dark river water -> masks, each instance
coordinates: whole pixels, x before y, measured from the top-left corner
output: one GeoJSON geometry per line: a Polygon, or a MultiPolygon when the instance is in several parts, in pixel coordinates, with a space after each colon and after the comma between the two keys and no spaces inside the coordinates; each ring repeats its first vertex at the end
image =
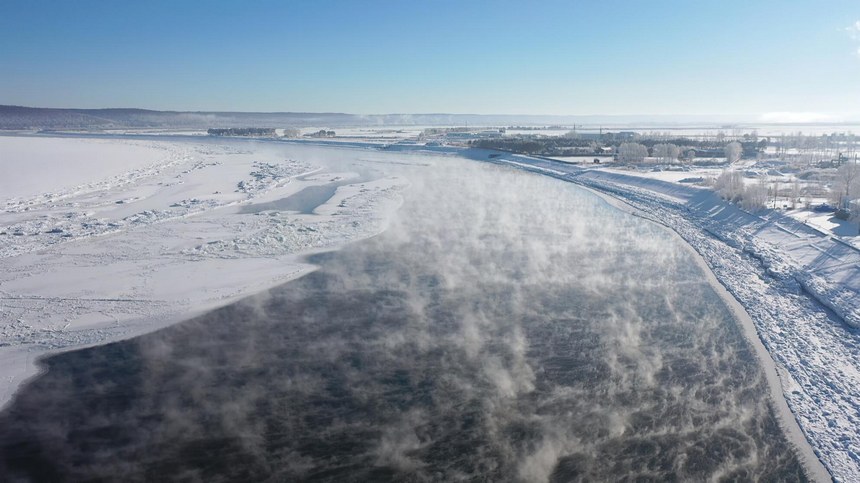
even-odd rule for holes
{"type": "Polygon", "coordinates": [[[411,180],[401,209],[384,234],[311,259],[320,269],[305,277],[195,319],[135,339],[53,356],[44,361],[47,372],[22,389],[0,418],[0,471],[5,481],[595,481],[805,480],[804,474],[771,409],[764,375],[740,328],[681,242],[663,228],[616,210],[592,194],[557,180],[451,159],[432,158],[427,166],[398,168],[411,180]]]}

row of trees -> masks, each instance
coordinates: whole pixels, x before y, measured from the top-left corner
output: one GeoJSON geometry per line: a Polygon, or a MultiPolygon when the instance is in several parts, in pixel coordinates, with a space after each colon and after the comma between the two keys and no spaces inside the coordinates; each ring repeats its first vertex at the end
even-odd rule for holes
{"type": "MultiPolygon", "coordinates": [[[[767,175],[761,175],[755,182],[744,182],[745,174],[741,171],[730,168],[723,171],[713,182],[713,189],[725,199],[736,203],[751,212],[768,206],[768,200],[772,200],[775,207],[779,207],[786,198],[791,208],[795,209],[802,200],[805,192],[808,197],[807,188],[802,188],[799,180],[795,179],[784,188],[778,177],[770,182],[767,175]]],[[[835,172],[835,177],[829,193],[829,200],[838,210],[836,216],[853,221],[860,221],[860,210],[857,203],[860,198],[860,164],[850,163],[842,166],[835,172]]],[[[809,197],[805,203],[809,205],[809,197]]]]}
{"type": "Polygon", "coordinates": [[[676,159],[682,157],[691,158],[700,153],[706,153],[705,157],[720,157],[728,145],[734,146],[738,153],[751,158],[766,148],[766,141],[754,142],[719,142],[677,137],[666,140],[658,140],[647,138],[640,138],[635,141],[624,141],[604,139],[598,140],[566,136],[526,136],[507,136],[498,138],[471,140],[470,145],[479,148],[504,150],[518,153],[551,156],[567,156],[586,152],[597,155],[604,154],[609,148],[617,153],[623,144],[638,144],[644,146],[651,154],[658,145],[657,153],[652,156],[676,159]],[[673,156],[676,148],[678,153],[673,156]]]}
{"type": "MultiPolygon", "coordinates": [[[[618,160],[622,162],[642,162],[649,156],[648,147],[643,144],[632,142],[621,143],[618,149],[618,160]]],[[[660,162],[667,163],[676,163],[682,154],[682,148],[675,144],[669,143],[654,144],[650,153],[652,157],[658,158],[660,162]]],[[[740,159],[743,152],[743,148],[741,144],[737,142],[730,142],[724,146],[723,153],[730,164],[736,162],[740,159]]],[[[691,158],[695,155],[689,155],[685,153],[686,157],[691,158]]]]}
{"type": "Polygon", "coordinates": [[[805,164],[810,165],[823,161],[828,161],[841,155],[847,159],[854,160],[857,156],[857,147],[860,142],[860,137],[850,132],[845,132],[816,135],[812,134],[807,135],[799,131],[795,133],[784,134],[770,137],[771,144],[775,149],[775,155],[781,159],[790,159],[799,161],[805,164]]]}
{"type": "Polygon", "coordinates": [[[665,144],[657,144],[652,147],[652,156],[657,158],[664,163],[673,163],[677,161],[681,154],[681,148],[674,144],[667,143],[665,144]]]}
{"type": "Polygon", "coordinates": [[[276,131],[272,128],[211,128],[207,130],[208,135],[219,136],[261,136],[274,137],[276,131]]]}
{"type": "Polygon", "coordinates": [[[647,147],[641,144],[632,142],[621,143],[618,149],[617,156],[618,154],[618,160],[622,162],[642,162],[649,155],[647,147]]]}
{"type": "Polygon", "coordinates": [[[575,139],[563,137],[543,137],[521,136],[511,136],[498,138],[473,140],[469,142],[473,147],[488,149],[496,149],[526,154],[533,154],[551,156],[562,156],[579,148],[589,148],[596,155],[599,150],[599,146],[596,142],[582,139],[575,139]]]}

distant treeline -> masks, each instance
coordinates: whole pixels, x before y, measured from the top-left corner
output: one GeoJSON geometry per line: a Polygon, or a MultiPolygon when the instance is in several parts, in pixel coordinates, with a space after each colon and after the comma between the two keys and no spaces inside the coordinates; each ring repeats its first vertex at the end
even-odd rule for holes
{"type": "Polygon", "coordinates": [[[211,128],[207,130],[208,135],[221,136],[265,136],[272,137],[276,136],[276,130],[273,128],[211,128]]]}
{"type": "Polygon", "coordinates": [[[502,150],[519,153],[558,156],[563,156],[581,150],[575,148],[584,148],[594,152],[600,150],[596,142],[587,140],[563,137],[502,137],[504,138],[480,139],[471,141],[470,145],[477,148],[502,150]]]}
{"type": "MultiPolygon", "coordinates": [[[[472,140],[469,145],[477,148],[494,149],[525,154],[549,156],[571,156],[581,154],[593,154],[597,155],[605,153],[607,148],[617,149],[624,141],[617,139],[612,140],[608,139],[600,141],[566,136],[546,137],[514,136],[510,137],[472,140]]],[[[635,140],[650,149],[659,144],[674,144],[684,150],[694,150],[700,153],[721,153],[730,141],[699,140],[686,138],[668,139],[652,139],[641,137],[635,140]]],[[[744,157],[755,157],[755,154],[767,146],[767,140],[763,139],[757,142],[749,141],[740,142],[744,157]]]]}
{"type": "Polygon", "coordinates": [[[305,135],[309,137],[320,138],[334,137],[336,136],[336,132],[331,130],[324,130],[324,129],[313,133],[307,134],[305,135]]]}

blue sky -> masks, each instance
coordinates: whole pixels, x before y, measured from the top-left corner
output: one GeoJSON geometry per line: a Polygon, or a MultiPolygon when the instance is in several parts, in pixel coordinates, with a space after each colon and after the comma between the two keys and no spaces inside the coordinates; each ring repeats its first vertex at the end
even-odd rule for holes
{"type": "Polygon", "coordinates": [[[423,112],[536,114],[714,114],[817,113],[840,117],[860,116],[860,1],[594,1],[507,2],[503,1],[311,1],[243,2],[75,1],[3,0],[0,4],[0,103],[47,107],[135,107],[186,110],[293,111],[370,113],[423,112]]]}

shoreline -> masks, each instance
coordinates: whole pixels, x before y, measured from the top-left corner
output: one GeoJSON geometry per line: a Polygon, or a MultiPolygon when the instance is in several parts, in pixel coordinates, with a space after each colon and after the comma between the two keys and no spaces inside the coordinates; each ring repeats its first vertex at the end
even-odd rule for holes
{"type": "Polygon", "coordinates": [[[739,300],[723,285],[702,255],[679,233],[669,225],[646,216],[622,198],[606,193],[601,192],[593,188],[574,182],[573,184],[603,199],[607,204],[633,216],[639,217],[664,227],[682,242],[682,246],[693,256],[695,262],[704,273],[708,283],[721,299],[737,321],[748,343],[752,346],[766,379],[772,408],[786,438],[796,450],[797,455],[807,472],[807,476],[814,481],[833,481],[833,477],[815,453],[813,448],[803,432],[795,415],[788,406],[782,387],[782,378],[779,373],[781,369],[763,343],[751,317],[739,300]]]}
{"type": "MultiPolygon", "coordinates": [[[[119,324],[103,323],[80,328],[80,332],[104,330],[117,332],[96,341],[56,348],[42,348],[24,345],[0,347],[0,367],[5,367],[0,376],[7,379],[0,389],[0,411],[4,411],[12,402],[19,390],[46,371],[41,360],[65,352],[101,346],[130,339],[155,332],[187,321],[248,298],[257,296],[302,277],[318,269],[316,265],[307,262],[308,258],[314,255],[341,249],[349,243],[374,237],[386,231],[392,215],[402,204],[402,197],[398,197],[394,202],[383,203],[377,214],[383,218],[378,229],[357,238],[342,240],[330,246],[313,247],[294,253],[290,253],[268,260],[274,263],[280,262],[284,264],[277,277],[269,277],[265,283],[250,287],[239,288],[234,294],[217,300],[208,300],[203,303],[184,309],[178,307],[174,312],[127,320],[119,324]],[[9,368],[17,366],[25,368],[9,376],[9,368]]],[[[323,208],[353,191],[349,189],[339,195],[335,195],[319,208],[323,208]]]]}
{"type": "MultiPolygon", "coordinates": [[[[295,267],[294,271],[261,289],[256,287],[221,300],[193,307],[186,311],[179,311],[163,316],[147,317],[125,321],[119,325],[104,328],[118,332],[112,336],[107,336],[102,340],[64,347],[42,349],[37,347],[17,346],[10,346],[8,351],[0,351],[0,365],[5,368],[3,376],[17,363],[25,368],[8,377],[8,382],[0,390],[0,411],[4,411],[12,402],[19,391],[33,380],[46,372],[42,360],[66,352],[103,346],[148,334],[176,325],[237,302],[246,298],[255,296],[294,280],[314,271],[316,266],[301,262],[306,257],[329,249],[291,255],[285,258],[295,259],[288,261],[295,267]]],[[[79,331],[100,330],[99,326],[80,328],[79,331]]]]}

